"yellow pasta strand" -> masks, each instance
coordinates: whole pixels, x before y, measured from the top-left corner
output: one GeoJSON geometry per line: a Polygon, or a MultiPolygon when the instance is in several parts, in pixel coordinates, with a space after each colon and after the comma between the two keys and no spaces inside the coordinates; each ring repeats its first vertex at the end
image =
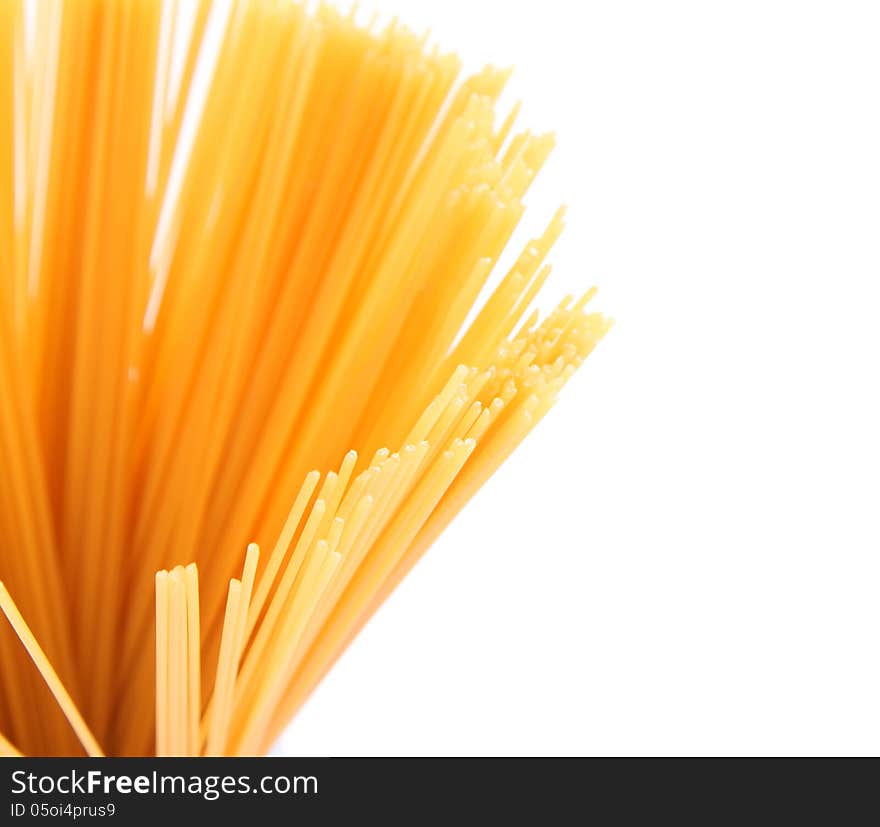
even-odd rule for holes
{"type": "Polygon", "coordinates": [[[30,656],[87,753],[92,757],[103,757],[103,752],[95,739],[33,634],[21,615],[4,584],[0,580],[0,607],[30,656]]]}
{"type": "Polygon", "coordinates": [[[21,757],[21,752],[6,738],[0,732],[0,757],[21,757]]]}

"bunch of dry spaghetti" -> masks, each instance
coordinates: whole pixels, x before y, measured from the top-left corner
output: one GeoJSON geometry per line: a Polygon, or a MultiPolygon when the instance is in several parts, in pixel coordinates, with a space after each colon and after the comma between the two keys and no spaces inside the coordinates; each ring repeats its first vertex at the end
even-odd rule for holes
{"type": "Polygon", "coordinates": [[[380,30],[324,6],[312,12],[289,0],[5,0],[0,6],[0,607],[9,622],[0,623],[0,754],[252,754],[264,752],[366,621],[463,505],[545,414],[561,388],[609,327],[606,319],[583,309],[590,296],[566,300],[542,319],[528,310],[550,271],[544,260],[561,229],[561,214],[522,253],[466,327],[466,321],[523,212],[523,196],[551,150],[551,137],[512,132],[515,112],[498,122],[494,110],[507,73],[490,69],[458,82],[459,63],[395,23],[380,30]]]}

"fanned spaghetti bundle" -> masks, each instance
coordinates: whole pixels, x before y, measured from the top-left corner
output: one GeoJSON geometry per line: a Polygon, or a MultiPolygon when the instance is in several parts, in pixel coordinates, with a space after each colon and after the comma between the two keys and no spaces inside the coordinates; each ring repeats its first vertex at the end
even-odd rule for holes
{"type": "Polygon", "coordinates": [[[542,320],[529,310],[549,271],[545,258],[562,227],[561,213],[529,244],[466,326],[467,319],[523,212],[523,197],[552,147],[551,137],[512,132],[515,112],[498,124],[494,111],[507,74],[490,68],[459,82],[459,63],[395,23],[379,30],[324,6],[312,11],[287,0],[8,0],[0,5],[0,574],[0,604],[10,623],[0,625],[0,754],[251,754],[264,752],[352,638],[440,532],[553,404],[562,386],[607,330],[609,321],[584,309],[591,295],[565,300],[542,320]]]}

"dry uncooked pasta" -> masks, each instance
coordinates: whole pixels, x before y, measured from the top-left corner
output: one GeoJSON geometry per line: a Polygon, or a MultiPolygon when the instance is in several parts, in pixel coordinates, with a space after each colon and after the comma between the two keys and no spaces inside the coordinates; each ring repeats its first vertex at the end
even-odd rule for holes
{"type": "Polygon", "coordinates": [[[462,80],[458,58],[440,52],[396,22],[377,27],[323,5],[313,9],[289,0],[5,0],[0,6],[0,607],[8,620],[0,625],[0,754],[237,755],[264,753],[354,636],[465,503],[548,411],[562,387],[608,329],[609,320],[585,309],[593,291],[564,301],[542,318],[530,307],[549,274],[546,256],[563,227],[561,211],[481,297],[523,212],[523,198],[553,146],[551,136],[514,131],[515,112],[495,117],[507,73],[490,68],[462,80]]]}

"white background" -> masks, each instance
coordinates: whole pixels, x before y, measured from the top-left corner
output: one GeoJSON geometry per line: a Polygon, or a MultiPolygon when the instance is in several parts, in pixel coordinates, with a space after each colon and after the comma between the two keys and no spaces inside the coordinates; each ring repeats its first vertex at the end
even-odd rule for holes
{"type": "Polygon", "coordinates": [[[570,204],[568,229],[553,256],[555,274],[542,303],[545,308],[570,289],[599,284],[596,304],[618,324],[567,388],[558,407],[454,523],[329,675],[278,746],[278,752],[309,755],[860,754],[880,752],[880,518],[880,289],[880,21],[877,4],[836,2],[560,2],[371,0],[362,6],[392,12],[477,66],[483,61],[518,65],[509,99],[524,98],[523,123],[557,130],[559,147],[530,198],[524,238],[539,228],[560,200],[570,204]]]}

